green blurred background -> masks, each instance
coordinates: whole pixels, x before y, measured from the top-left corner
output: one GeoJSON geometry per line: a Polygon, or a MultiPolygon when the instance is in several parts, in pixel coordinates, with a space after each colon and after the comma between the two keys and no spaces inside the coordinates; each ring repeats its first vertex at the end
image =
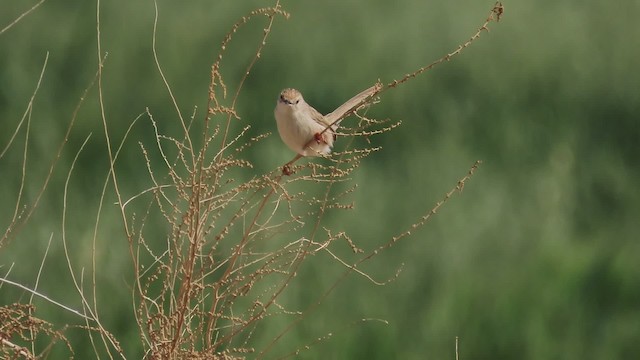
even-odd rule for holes
{"type": "MultiPolygon", "coordinates": [[[[505,1],[505,16],[461,55],[395,90],[386,93],[370,114],[403,121],[401,128],[371,140],[384,150],[366,159],[356,173],[355,211],[330,215],[325,226],[349,232],[360,247],[371,249],[408,227],[440,200],[477,159],[484,162],[473,179],[426,226],[365,266],[380,281],[391,277],[402,266],[398,280],[378,287],[355,275],[343,283],[328,300],[280,342],[270,357],[282,355],[331,332],[333,336],[301,354],[300,358],[455,359],[455,337],[460,337],[460,359],[628,359],[640,356],[640,243],[637,236],[640,217],[640,97],[638,1],[624,0],[615,2],[551,1],[505,1]],[[364,318],[386,319],[387,323],[357,321],[364,318]]],[[[240,97],[237,129],[251,123],[253,135],[269,131],[273,134],[248,150],[259,174],[288,161],[292,154],[278,139],[272,112],[278,92],[285,87],[300,88],[308,102],[325,114],[379,78],[387,83],[454,50],[474,33],[494,4],[490,1],[283,1],[291,19],[277,18],[266,47],[240,97]]],[[[79,98],[97,71],[96,4],[91,1],[50,0],[0,37],[0,147],[4,148],[26,108],[48,53],[47,69],[33,107],[24,198],[33,202],[79,98]]],[[[67,268],[61,241],[62,189],[72,159],[87,135],[93,133],[78,161],[70,186],[67,238],[76,273],[91,264],[91,240],[98,199],[109,166],[95,87],[80,110],[76,125],[47,192],[31,221],[0,253],[0,272],[13,280],[32,287],[49,237],[53,236],[40,290],[58,301],[80,308],[67,268]]],[[[105,107],[112,137],[119,140],[131,122],[148,107],[164,132],[177,131],[177,118],[153,60],[151,49],[154,9],[153,1],[109,0],[101,3],[102,51],[108,52],[103,77],[105,107]]],[[[233,23],[254,8],[272,5],[262,1],[158,1],[157,54],[184,115],[205,107],[210,70],[223,37],[233,23]]],[[[130,358],[141,358],[140,342],[133,322],[130,293],[131,264],[112,195],[108,195],[97,250],[100,305],[105,326],[117,335],[130,358]]],[[[133,129],[119,163],[123,191],[130,196],[147,187],[149,182],[138,142],[153,143],[150,122],[143,117],[133,129]]],[[[19,189],[25,129],[0,163],[0,228],[7,228],[19,189]]],[[[223,72],[232,92],[258,44],[267,18],[259,18],[237,33],[228,50],[223,72]]],[[[341,270],[322,258],[308,265],[297,288],[285,299],[293,308],[306,306],[334,281],[341,270]]],[[[55,323],[81,323],[78,318],[37,300],[41,316],[55,323]]],[[[67,333],[75,347],[77,359],[93,357],[85,330],[71,329],[67,333]]],[[[1,1],[0,28],[31,6],[19,0],[1,1]]],[[[0,305],[28,298],[26,293],[4,284],[0,289],[0,305]]],[[[257,349],[272,338],[274,333],[255,337],[257,349]]],[[[286,324],[286,318],[275,318],[273,328],[286,324]]]]}

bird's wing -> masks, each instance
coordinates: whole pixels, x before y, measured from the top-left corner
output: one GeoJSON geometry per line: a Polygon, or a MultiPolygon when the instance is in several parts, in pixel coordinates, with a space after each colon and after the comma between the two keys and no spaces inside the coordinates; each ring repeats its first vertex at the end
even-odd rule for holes
{"type": "Polygon", "coordinates": [[[359,107],[364,104],[364,102],[379,93],[382,89],[382,85],[379,81],[375,85],[367,89],[356,95],[332,112],[326,115],[323,120],[327,125],[335,123],[338,125],[340,121],[354,111],[359,107]]]}
{"type": "Polygon", "coordinates": [[[313,120],[323,126],[327,126],[331,124],[325,121],[325,116],[324,116],[314,108],[309,105],[309,114],[313,120]]]}

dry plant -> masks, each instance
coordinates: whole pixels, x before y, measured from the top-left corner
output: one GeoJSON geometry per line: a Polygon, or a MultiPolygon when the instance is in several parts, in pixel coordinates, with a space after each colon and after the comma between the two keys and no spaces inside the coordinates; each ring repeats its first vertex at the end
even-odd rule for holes
{"type": "MultiPolygon", "coordinates": [[[[451,53],[416,71],[384,85],[379,81],[369,89],[371,94],[340,117],[352,116],[352,121],[344,121],[339,134],[345,147],[320,161],[311,160],[297,165],[298,156],[288,164],[286,175],[279,167],[261,175],[253,171],[254,166],[246,157],[247,150],[271,134],[248,135],[251,124],[242,121],[237,110],[238,99],[247,78],[261,55],[276,19],[289,17],[277,0],[274,6],[254,10],[234,24],[224,38],[212,67],[206,114],[199,115],[195,109],[189,117],[182,113],[156,51],[157,4],[153,36],[153,53],[157,70],[173,103],[180,129],[178,134],[161,133],[152,112],[148,110],[134,122],[116,147],[110,135],[103,97],[102,72],[106,55],[101,49],[99,0],[97,15],[99,65],[95,80],[110,163],[109,173],[103,184],[99,215],[102,210],[109,185],[113,186],[133,265],[132,301],[145,359],[229,359],[272,355],[273,346],[329,296],[348,275],[355,274],[378,285],[384,284],[361,270],[362,266],[426,223],[455,192],[461,191],[478,166],[478,161],[445,196],[406,230],[368,251],[363,250],[354,236],[325,227],[325,217],[329,212],[353,209],[348,197],[357,187],[351,177],[365,158],[381,149],[369,145],[369,141],[355,141],[391,132],[400,122],[373,119],[367,116],[368,108],[378,102],[381,94],[398,86],[458,54],[478,38],[491,22],[499,20],[504,8],[497,2],[485,22],[471,38],[451,53]],[[279,301],[288,287],[301,285],[293,281],[305,260],[318,253],[326,254],[344,272],[304,310],[290,309],[279,301]],[[153,143],[139,142],[139,148],[145,159],[150,186],[133,196],[125,196],[120,185],[125,179],[119,176],[115,164],[131,128],[139,119],[147,119],[155,130],[153,143]],[[235,33],[249,22],[266,17],[267,23],[254,55],[241,78],[230,82],[236,90],[230,95],[227,79],[222,76],[226,50],[235,33]],[[287,324],[266,346],[255,348],[252,341],[274,316],[284,317],[287,324]],[[352,251],[349,256],[335,250],[339,243],[347,245],[352,251]]],[[[127,357],[116,339],[101,323],[97,304],[94,251],[93,276],[88,282],[84,272],[75,270],[67,252],[69,270],[83,306],[82,310],[75,310],[55,302],[37,291],[37,286],[27,291],[72,313],[83,321],[96,353],[106,352],[111,357],[127,357]]],[[[56,330],[49,324],[32,316],[36,306],[31,303],[23,305],[18,303],[0,308],[0,318],[12,327],[0,326],[1,351],[19,357],[30,358],[45,351],[18,345],[32,343],[33,333],[38,332],[63,341],[71,348],[64,335],[64,327],[56,330]]],[[[14,217],[0,242],[0,247],[14,236],[37,206],[39,199],[27,206],[19,195],[14,217]]],[[[77,115],[76,109],[58,153],[51,166],[52,173],[77,115]]],[[[283,356],[293,356],[328,337],[319,337],[303,347],[283,356]]],[[[74,160],[68,174],[64,192],[65,212],[69,181],[75,164],[74,160]]],[[[94,250],[100,220],[98,214],[94,234],[94,250]]],[[[3,283],[28,289],[3,277],[3,283]]],[[[63,215],[63,243],[66,248],[65,220],[63,215]]],[[[31,102],[24,117],[30,121],[31,102]]]]}

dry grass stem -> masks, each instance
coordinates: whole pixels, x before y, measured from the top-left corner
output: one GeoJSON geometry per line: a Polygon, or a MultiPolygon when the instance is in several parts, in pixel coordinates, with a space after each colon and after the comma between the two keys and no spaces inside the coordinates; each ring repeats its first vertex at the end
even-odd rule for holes
{"type": "Polygon", "coordinates": [[[45,0],[40,0],[40,1],[33,5],[32,7],[21,14],[15,19],[1,30],[0,31],[0,35],[1,35],[19,22],[25,17],[37,9],[45,0]]]}

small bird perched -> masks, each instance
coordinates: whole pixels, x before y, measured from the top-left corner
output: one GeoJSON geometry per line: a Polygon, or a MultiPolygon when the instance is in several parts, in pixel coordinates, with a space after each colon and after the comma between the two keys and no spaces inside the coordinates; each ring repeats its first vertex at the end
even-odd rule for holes
{"type": "Polygon", "coordinates": [[[381,84],[377,84],[353,97],[328,115],[323,115],[306,103],[299,90],[288,88],[281,92],[274,112],[279,133],[285,144],[292,150],[298,154],[295,159],[288,163],[283,169],[283,173],[290,175],[289,165],[302,156],[321,156],[329,154],[336,138],[336,132],[343,117],[363,105],[366,100],[381,91],[381,84]]]}
{"type": "Polygon", "coordinates": [[[332,124],[326,121],[325,117],[315,109],[306,103],[301,93],[295,89],[287,88],[282,91],[279,98],[274,112],[279,133],[282,139],[289,148],[302,156],[318,156],[330,153],[333,144],[336,137],[335,133],[340,123],[332,124]],[[306,146],[313,139],[317,140],[306,146]],[[328,127],[327,131],[323,131],[328,127]]]}

